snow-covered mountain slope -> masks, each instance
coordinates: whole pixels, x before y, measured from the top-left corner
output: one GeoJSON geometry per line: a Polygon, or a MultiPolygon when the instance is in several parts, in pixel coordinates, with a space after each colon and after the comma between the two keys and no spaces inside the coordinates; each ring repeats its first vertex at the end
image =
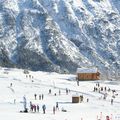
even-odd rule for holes
{"type": "Polygon", "coordinates": [[[105,71],[110,68],[111,69],[118,69],[120,66],[120,57],[119,59],[120,51],[120,1],[118,0],[1,0],[0,3],[0,55],[0,62],[2,66],[14,66],[36,70],[59,71],[68,71],[72,72],[76,71],[76,67],[87,66],[98,66],[99,70],[105,71]]]}

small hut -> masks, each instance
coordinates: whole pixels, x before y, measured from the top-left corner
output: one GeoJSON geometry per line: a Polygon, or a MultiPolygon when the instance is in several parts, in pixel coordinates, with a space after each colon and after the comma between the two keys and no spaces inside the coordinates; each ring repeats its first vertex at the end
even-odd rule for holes
{"type": "Polygon", "coordinates": [[[100,73],[99,73],[97,68],[78,68],[77,71],[77,79],[78,81],[85,80],[99,80],[100,78],[100,73]]]}
{"type": "Polygon", "coordinates": [[[72,98],[72,103],[78,103],[81,102],[79,103],[83,102],[83,95],[79,96],[80,95],[73,95],[72,98]]]}
{"type": "Polygon", "coordinates": [[[72,95],[72,103],[79,103],[80,101],[80,96],[78,96],[74,95],[73,97],[72,95]]]}

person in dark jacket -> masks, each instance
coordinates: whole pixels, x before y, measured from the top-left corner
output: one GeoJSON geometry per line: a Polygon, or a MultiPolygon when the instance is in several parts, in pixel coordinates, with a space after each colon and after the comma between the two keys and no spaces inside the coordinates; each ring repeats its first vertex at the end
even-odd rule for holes
{"type": "Polygon", "coordinates": [[[56,110],[54,105],[53,108],[53,114],[55,114],[55,110],[56,110]]]}
{"type": "Polygon", "coordinates": [[[56,102],[56,110],[59,110],[58,102],[56,102]]]}
{"type": "Polygon", "coordinates": [[[39,95],[39,100],[41,100],[41,95],[39,95]]]}
{"type": "Polygon", "coordinates": [[[44,99],[44,95],[42,93],[42,101],[44,99]]]}
{"type": "Polygon", "coordinates": [[[37,99],[37,94],[34,94],[35,100],[37,99]]]}
{"type": "Polygon", "coordinates": [[[111,99],[111,105],[113,105],[113,99],[111,99]]]}
{"type": "Polygon", "coordinates": [[[45,114],[46,110],[46,105],[44,103],[42,107],[43,111],[43,114],[45,114]]]}
{"type": "Polygon", "coordinates": [[[37,112],[39,112],[39,105],[37,105],[37,112]]]}

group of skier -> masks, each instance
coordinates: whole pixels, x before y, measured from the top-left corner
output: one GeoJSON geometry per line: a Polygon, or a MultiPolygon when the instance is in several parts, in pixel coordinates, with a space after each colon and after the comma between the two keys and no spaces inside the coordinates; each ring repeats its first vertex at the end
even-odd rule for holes
{"type": "MultiPolygon", "coordinates": [[[[39,112],[40,110],[40,108],[38,104],[37,105],[33,104],[31,104],[30,107],[30,111],[33,112],[39,112]]],[[[44,103],[42,106],[43,113],[45,114],[46,109],[46,105],[44,103]]]]}
{"type": "MultiPolygon", "coordinates": [[[[25,94],[23,97],[23,101],[24,111],[19,111],[22,112],[28,112],[28,110],[31,112],[37,113],[35,112],[40,112],[40,105],[38,104],[33,104],[31,100],[29,104],[29,110],[27,107],[27,100],[25,94]]],[[[57,101],[55,106],[53,106],[53,113],[54,115],[56,111],[59,110],[58,102],[57,101]]],[[[46,105],[45,104],[41,105],[41,107],[44,115],[46,112],[46,105]]],[[[35,98],[36,101],[37,98],[37,94],[34,94],[35,98]]],[[[44,97],[43,93],[41,96],[42,100],[44,97]]]]}
{"type": "MultiPolygon", "coordinates": [[[[40,107],[37,103],[37,105],[33,104],[30,100],[30,112],[35,112],[33,113],[38,112],[40,112],[40,107]]],[[[53,113],[54,115],[56,111],[59,110],[58,102],[57,101],[55,106],[53,106],[53,113]]],[[[46,112],[46,105],[44,103],[41,107],[43,112],[44,115],[46,112]]]]}
{"type": "Polygon", "coordinates": [[[39,100],[43,100],[44,98],[44,94],[39,94],[41,95],[34,94],[34,97],[36,101],[37,99],[37,95],[38,97],[39,100]]]}
{"type": "MultiPolygon", "coordinates": [[[[70,93],[70,89],[66,88],[65,91],[66,95],[68,95],[70,93]]],[[[48,94],[52,94],[52,90],[50,89],[49,88],[48,94]]],[[[58,95],[60,95],[61,95],[61,90],[59,88],[58,95]]],[[[54,93],[54,96],[56,96],[57,94],[58,93],[54,93]]]]}
{"type": "MultiPolygon", "coordinates": [[[[113,105],[114,99],[118,94],[117,95],[116,90],[113,90],[108,87],[108,89],[105,85],[105,87],[101,86],[98,82],[95,87],[94,85],[94,87],[93,91],[95,92],[99,92],[99,93],[103,94],[103,99],[106,100],[107,96],[112,94],[110,102],[112,106],[113,105]]],[[[100,100],[102,97],[101,95],[101,97],[100,100]]]]}
{"type": "Polygon", "coordinates": [[[39,112],[39,105],[37,104],[38,105],[32,104],[31,100],[30,102],[30,111],[33,112],[39,112]]]}

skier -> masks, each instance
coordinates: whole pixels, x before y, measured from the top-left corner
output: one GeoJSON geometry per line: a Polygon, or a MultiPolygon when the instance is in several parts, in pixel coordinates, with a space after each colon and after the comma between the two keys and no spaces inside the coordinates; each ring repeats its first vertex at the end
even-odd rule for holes
{"type": "Polygon", "coordinates": [[[111,99],[111,105],[113,105],[113,99],[111,99]]]}
{"type": "Polygon", "coordinates": [[[100,87],[100,84],[98,82],[98,87],[100,87]]]}
{"type": "Polygon", "coordinates": [[[101,91],[103,91],[103,87],[101,87],[101,91]]]}
{"type": "Polygon", "coordinates": [[[29,75],[29,78],[31,78],[31,75],[29,75]]]}
{"type": "Polygon", "coordinates": [[[46,105],[44,103],[42,107],[43,110],[43,114],[45,114],[46,109],[46,105]]]}
{"type": "Polygon", "coordinates": [[[37,94],[34,94],[35,99],[36,101],[37,94]]]}
{"type": "Polygon", "coordinates": [[[112,89],[108,88],[108,92],[112,91],[110,90],[112,89]]]}
{"type": "Polygon", "coordinates": [[[79,80],[77,80],[77,86],[79,86],[79,80]]]}
{"type": "Polygon", "coordinates": [[[87,97],[87,102],[89,102],[89,99],[87,97]]]}
{"type": "Polygon", "coordinates": [[[51,94],[51,89],[49,89],[49,94],[51,94]]]}
{"type": "Polygon", "coordinates": [[[44,95],[42,93],[42,101],[44,99],[44,95]]]}
{"type": "Polygon", "coordinates": [[[82,102],[84,97],[83,96],[83,95],[80,96],[81,100],[82,102]]]}
{"type": "Polygon", "coordinates": [[[68,95],[68,89],[66,87],[66,95],[68,95]]]}
{"type": "Polygon", "coordinates": [[[33,108],[34,108],[34,112],[36,112],[36,105],[34,105],[33,108]]]}
{"type": "Polygon", "coordinates": [[[55,106],[53,106],[53,114],[55,114],[55,106]]]}
{"type": "Polygon", "coordinates": [[[27,97],[23,96],[23,100],[24,110],[28,109],[27,108],[26,105],[27,107],[27,103],[26,98],[27,97]]]}
{"type": "Polygon", "coordinates": [[[96,90],[95,86],[93,91],[95,92],[96,90]]]}
{"type": "Polygon", "coordinates": [[[61,95],[61,92],[59,88],[59,95],[61,95]]]}
{"type": "Polygon", "coordinates": [[[10,83],[10,87],[12,87],[12,83],[10,83]]]}
{"type": "Polygon", "coordinates": [[[58,102],[56,102],[56,110],[59,110],[58,102]]]}
{"type": "Polygon", "coordinates": [[[39,105],[37,105],[37,112],[39,112],[39,105]]]}
{"type": "Polygon", "coordinates": [[[104,87],[105,93],[106,91],[106,87],[104,87]]]}
{"type": "Polygon", "coordinates": [[[41,95],[39,95],[39,100],[41,100],[41,95]]]}
{"type": "Polygon", "coordinates": [[[30,109],[31,113],[33,110],[33,106],[31,100],[30,102],[30,109]]]}

